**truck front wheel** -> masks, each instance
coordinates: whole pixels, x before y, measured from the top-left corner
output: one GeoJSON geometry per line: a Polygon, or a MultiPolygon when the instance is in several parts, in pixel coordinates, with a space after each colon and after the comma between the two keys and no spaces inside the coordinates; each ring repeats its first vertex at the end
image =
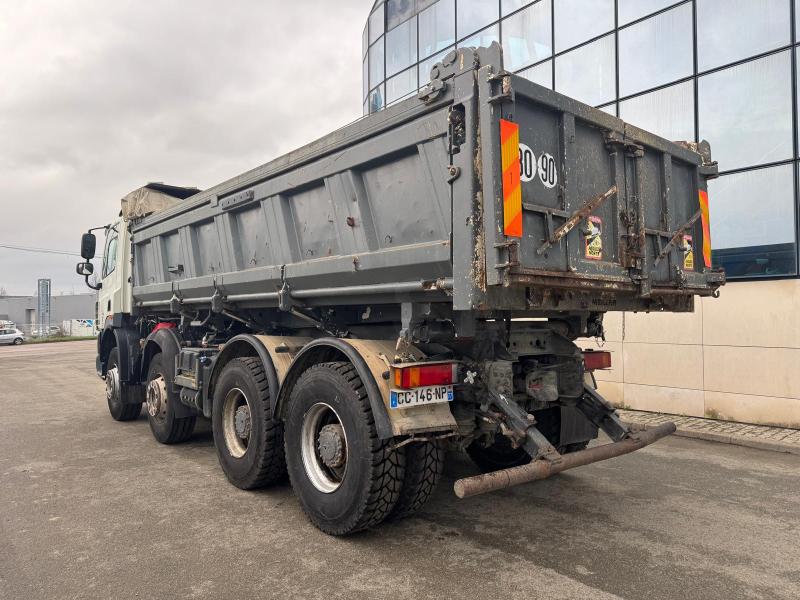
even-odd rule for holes
{"type": "Polygon", "coordinates": [[[169,390],[164,363],[163,355],[159,353],[152,358],[149,366],[146,393],[146,400],[149,424],[154,437],[159,442],[165,444],[173,444],[182,442],[188,439],[193,432],[196,421],[196,416],[178,418],[175,413],[175,404],[180,400],[169,390]]]}
{"type": "Polygon", "coordinates": [[[282,425],[272,418],[268,381],[262,364],[256,357],[235,358],[225,365],[214,391],[212,424],[215,446],[220,464],[228,480],[234,485],[242,489],[254,489],[274,483],[284,478],[286,474],[282,425]]]}
{"type": "Polygon", "coordinates": [[[124,385],[120,380],[119,365],[119,353],[116,347],[110,351],[105,375],[107,404],[112,418],[117,421],[128,421],[137,419],[141,411],[141,387],[124,385]]]}
{"type": "Polygon", "coordinates": [[[305,513],[320,530],[333,535],[345,535],[377,525],[387,517],[398,501],[404,479],[405,455],[402,449],[393,449],[389,441],[378,439],[367,393],[354,367],[345,361],[313,365],[301,375],[291,393],[285,425],[287,467],[292,486],[305,513]]]}

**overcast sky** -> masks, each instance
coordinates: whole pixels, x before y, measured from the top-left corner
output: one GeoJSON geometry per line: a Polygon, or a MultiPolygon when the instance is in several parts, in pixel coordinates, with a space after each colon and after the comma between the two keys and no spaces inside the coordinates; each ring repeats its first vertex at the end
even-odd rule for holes
{"type": "MultiPolygon", "coordinates": [[[[111,0],[0,1],[0,243],[78,251],[81,232],[109,222],[119,210],[120,197],[149,181],[206,188],[291,150],[361,116],[361,33],[373,0],[233,0],[161,0],[152,2],[111,0]]],[[[0,286],[10,294],[34,294],[38,277],[52,277],[54,293],[88,291],[73,270],[78,257],[36,254],[0,248],[0,286]]]]}

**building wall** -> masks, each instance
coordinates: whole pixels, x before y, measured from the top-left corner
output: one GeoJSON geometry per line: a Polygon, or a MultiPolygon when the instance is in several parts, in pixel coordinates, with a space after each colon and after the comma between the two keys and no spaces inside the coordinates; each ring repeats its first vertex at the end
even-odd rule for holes
{"type": "MultiPolygon", "coordinates": [[[[51,325],[60,326],[64,320],[75,319],[94,319],[96,296],[93,292],[84,294],[51,296],[51,325]]],[[[24,327],[30,325],[37,325],[37,296],[32,296],[0,297],[0,319],[13,321],[17,326],[24,327]]]]}
{"type": "Polygon", "coordinates": [[[618,406],[640,410],[800,428],[800,309],[800,280],[779,280],[755,282],[732,282],[722,288],[720,299],[705,298],[697,302],[695,312],[691,314],[651,314],[609,313],[606,317],[606,343],[583,339],[580,344],[584,348],[601,348],[612,352],[612,370],[595,372],[601,393],[618,406]]]}

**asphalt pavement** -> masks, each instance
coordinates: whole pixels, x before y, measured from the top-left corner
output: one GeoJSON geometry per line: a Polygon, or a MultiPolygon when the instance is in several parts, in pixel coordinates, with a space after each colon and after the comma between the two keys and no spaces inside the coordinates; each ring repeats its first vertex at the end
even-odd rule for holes
{"type": "Polygon", "coordinates": [[[245,492],[228,485],[218,465],[208,424],[203,422],[189,443],[167,447],[154,442],[144,417],[132,423],[115,423],[106,412],[103,383],[94,374],[94,341],[0,348],[0,599],[90,598],[408,598],[677,599],[800,598],[800,456],[673,437],[631,455],[577,469],[548,480],[466,500],[457,500],[452,493],[453,480],[475,471],[466,458],[451,456],[438,492],[419,516],[347,538],[331,538],[315,529],[306,519],[287,484],[257,492],[245,492]]]}

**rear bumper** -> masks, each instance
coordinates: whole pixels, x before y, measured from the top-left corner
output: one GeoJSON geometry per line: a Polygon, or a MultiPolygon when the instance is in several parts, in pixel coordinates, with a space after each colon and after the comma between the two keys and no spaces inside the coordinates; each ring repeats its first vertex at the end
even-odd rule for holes
{"type": "Polygon", "coordinates": [[[464,498],[502,489],[523,483],[544,479],[563,471],[631,453],[651,444],[676,431],[675,423],[668,422],[648,430],[629,434],[626,438],[620,441],[561,456],[555,460],[537,459],[526,465],[501,470],[458,480],[454,483],[454,491],[457,497],[464,498]]]}

